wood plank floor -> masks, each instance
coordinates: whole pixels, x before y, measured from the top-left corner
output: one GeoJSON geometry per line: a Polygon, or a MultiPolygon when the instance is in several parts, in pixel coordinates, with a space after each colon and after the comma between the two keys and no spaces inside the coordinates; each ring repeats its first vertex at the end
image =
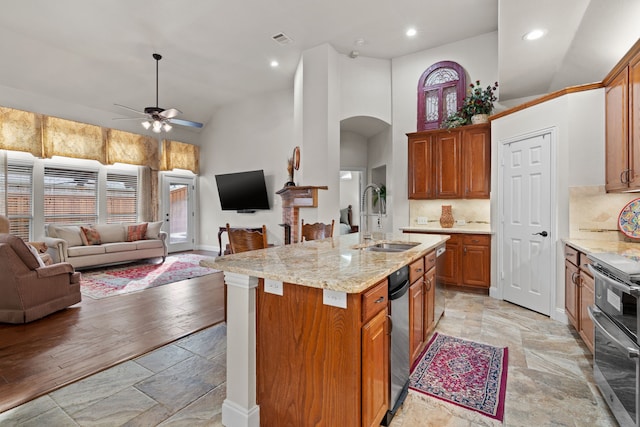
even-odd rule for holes
{"type": "MultiPolygon", "coordinates": [[[[173,283],[133,293],[97,300],[83,296],[82,302],[45,318],[25,325],[0,324],[0,413],[75,381],[143,354],[224,320],[224,275],[220,272],[209,275],[173,283]]],[[[214,255],[203,251],[196,251],[201,254],[214,255]]]]}

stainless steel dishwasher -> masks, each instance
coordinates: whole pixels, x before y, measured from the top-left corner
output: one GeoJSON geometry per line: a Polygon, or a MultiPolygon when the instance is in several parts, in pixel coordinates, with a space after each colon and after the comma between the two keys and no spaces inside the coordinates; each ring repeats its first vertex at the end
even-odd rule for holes
{"type": "Polygon", "coordinates": [[[391,303],[391,350],[390,354],[391,376],[391,392],[390,407],[380,425],[388,426],[397,410],[402,404],[408,392],[408,387],[410,370],[409,339],[409,297],[408,290],[410,285],[409,274],[409,266],[405,266],[388,276],[389,288],[389,299],[391,303]]]}

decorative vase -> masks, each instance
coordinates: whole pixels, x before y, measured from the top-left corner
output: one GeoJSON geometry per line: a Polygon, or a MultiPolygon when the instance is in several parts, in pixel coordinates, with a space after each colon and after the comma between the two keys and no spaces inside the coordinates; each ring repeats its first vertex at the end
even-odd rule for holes
{"type": "Polygon", "coordinates": [[[453,226],[454,222],[454,218],[452,214],[452,209],[451,205],[442,205],[442,213],[440,219],[440,224],[442,228],[450,228],[453,226]]]}
{"type": "Polygon", "coordinates": [[[488,114],[476,114],[472,116],[471,119],[472,124],[475,124],[488,123],[488,114]]]}

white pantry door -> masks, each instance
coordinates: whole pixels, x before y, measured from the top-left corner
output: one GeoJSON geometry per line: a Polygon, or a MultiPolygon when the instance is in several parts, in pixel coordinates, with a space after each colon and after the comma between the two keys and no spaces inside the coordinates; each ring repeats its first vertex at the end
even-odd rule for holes
{"type": "Polygon", "coordinates": [[[552,267],[553,263],[551,246],[554,241],[551,228],[551,132],[527,137],[505,144],[503,152],[503,211],[502,215],[503,233],[503,253],[501,270],[503,297],[506,300],[546,315],[550,314],[552,284],[555,276],[552,267]]]}

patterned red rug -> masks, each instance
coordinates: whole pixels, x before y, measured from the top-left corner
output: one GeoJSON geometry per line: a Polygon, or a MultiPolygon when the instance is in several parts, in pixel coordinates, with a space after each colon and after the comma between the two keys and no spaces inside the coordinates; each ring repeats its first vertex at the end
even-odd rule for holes
{"type": "Polygon", "coordinates": [[[480,413],[494,419],[503,421],[507,376],[508,348],[501,348],[440,334],[435,333],[411,373],[409,387],[414,390],[480,413]]]}
{"type": "Polygon", "coordinates": [[[195,254],[178,254],[167,257],[164,263],[160,264],[159,258],[143,262],[90,270],[81,271],[81,295],[95,299],[99,299],[117,295],[124,294],[183,280],[215,273],[219,270],[199,266],[200,261],[208,257],[195,254]]]}

